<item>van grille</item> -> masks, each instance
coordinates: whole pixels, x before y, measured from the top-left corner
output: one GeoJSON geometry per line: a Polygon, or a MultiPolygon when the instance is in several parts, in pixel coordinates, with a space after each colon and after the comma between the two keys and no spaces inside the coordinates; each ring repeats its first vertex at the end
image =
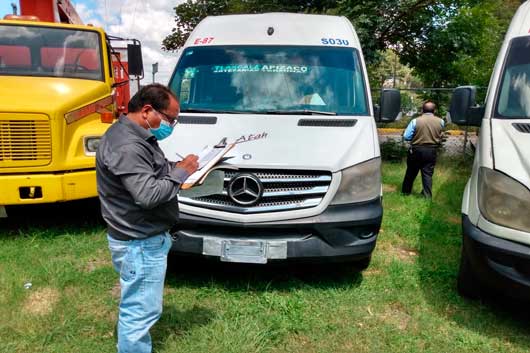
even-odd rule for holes
{"type": "Polygon", "coordinates": [[[223,191],[219,194],[200,197],[179,197],[179,201],[184,204],[229,212],[246,214],[295,210],[314,207],[320,204],[327,192],[332,179],[331,172],[311,171],[254,170],[245,169],[235,170],[222,170],[225,174],[223,191]],[[242,205],[234,201],[228,194],[229,185],[231,180],[241,174],[251,174],[258,178],[263,186],[263,193],[258,202],[250,206],[242,205]]]}
{"type": "Polygon", "coordinates": [[[40,115],[35,119],[0,119],[0,167],[15,167],[36,166],[50,164],[52,152],[51,143],[51,131],[50,120],[46,117],[40,115]]]}

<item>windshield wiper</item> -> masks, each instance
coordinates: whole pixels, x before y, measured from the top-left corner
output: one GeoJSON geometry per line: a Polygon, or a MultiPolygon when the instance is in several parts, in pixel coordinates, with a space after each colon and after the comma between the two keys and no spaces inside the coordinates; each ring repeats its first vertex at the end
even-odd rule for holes
{"type": "Polygon", "coordinates": [[[338,114],[335,112],[322,111],[314,110],[305,109],[301,110],[268,110],[263,112],[267,114],[289,115],[327,115],[334,116],[338,114]]]}

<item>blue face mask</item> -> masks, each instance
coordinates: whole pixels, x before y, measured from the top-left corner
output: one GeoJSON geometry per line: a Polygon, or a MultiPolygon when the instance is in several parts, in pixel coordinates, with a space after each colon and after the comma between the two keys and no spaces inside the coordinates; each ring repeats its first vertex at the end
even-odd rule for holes
{"type": "Polygon", "coordinates": [[[149,128],[150,131],[155,137],[159,141],[164,139],[171,135],[173,131],[173,127],[166,121],[165,120],[161,120],[160,126],[157,128],[149,128]]]}

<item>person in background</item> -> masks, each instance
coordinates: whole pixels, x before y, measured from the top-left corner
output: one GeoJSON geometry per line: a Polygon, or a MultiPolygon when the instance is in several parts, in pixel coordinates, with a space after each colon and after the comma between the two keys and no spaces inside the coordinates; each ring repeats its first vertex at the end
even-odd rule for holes
{"type": "Polygon", "coordinates": [[[441,143],[443,131],[445,125],[443,119],[434,115],[437,106],[432,101],[428,101],[423,104],[421,116],[412,120],[408,125],[404,133],[404,139],[411,142],[411,146],[407,158],[407,168],[402,187],[402,193],[407,196],[411,193],[414,181],[419,171],[421,171],[423,188],[422,195],[427,198],[432,198],[432,179],[437,157],[437,148],[441,143]]]}
{"type": "Polygon", "coordinates": [[[168,231],[177,222],[179,213],[177,196],[181,185],[198,167],[198,156],[190,155],[176,164],[167,161],[157,142],[169,136],[177,122],[180,109],[177,99],[167,87],[159,84],[152,84],[144,87],[132,97],[128,105],[129,114],[120,117],[106,132],[102,138],[96,156],[97,183],[102,215],[107,225],[107,238],[114,268],[119,273],[121,293],[117,329],[118,352],[146,353],[153,351],[149,330],[158,321],[162,312],[163,292],[167,263],[167,255],[173,242],[168,231]]]}

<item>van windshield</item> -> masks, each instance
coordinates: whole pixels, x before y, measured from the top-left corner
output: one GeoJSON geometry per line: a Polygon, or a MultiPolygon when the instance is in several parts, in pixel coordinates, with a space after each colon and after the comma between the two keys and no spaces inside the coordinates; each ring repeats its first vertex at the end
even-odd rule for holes
{"type": "Polygon", "coordinates": [[[9,25],[0,25],[0,75],[23,76],[45,76],[103,80],[102,62],[99,36],[97,32],[33,26],[9,25]]]}
{"type": "Polygon", "coordinates": [[[358,51],[352,48],[281,46],[210,46],[187,48],[183,53],[170,83],[170,87],[180,99],[182,112],[189,111],[236,112],[283,114],[302,112],[344,115],[368,115],[366,88],[360,63],[358,51]]]}
{"type": "Polygon", "coordinates": [[[530,36],[525,37],[514,38],[511,43],[502,76],[497,99],[496,113],[496,117],[501,118],[530,118],[530,36]]]}

